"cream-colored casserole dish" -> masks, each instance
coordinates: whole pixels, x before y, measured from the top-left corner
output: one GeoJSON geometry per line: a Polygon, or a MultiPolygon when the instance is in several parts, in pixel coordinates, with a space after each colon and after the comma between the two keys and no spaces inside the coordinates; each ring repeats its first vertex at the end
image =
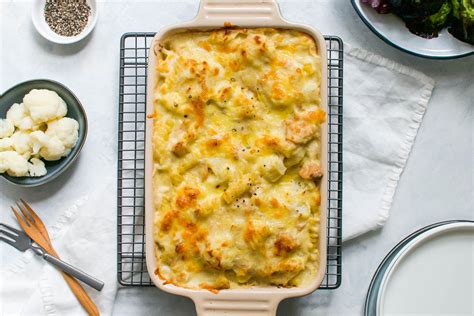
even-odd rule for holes
{"type": "MultiPolygon", "coordinates": [[[[153,148],[152,137],[153,123],[150,117],[146,127],[145,170],[146,255],[147,267],[151,278],[155,285],[166,292],[189,297],[195,302],[198,315],[219,315],[223,314],[242,315],[275,315],[279,301],[286,298],[306,295],[314,291],[321,283],[325,274],[327,255],[326,233],[327,227],[327,186],[326,169],[321,180],[320,188],[321,200],[320,210],[319,253],[319,267],[317,272],[311,280],[306,280],[300,287],[256,287],[233,289],[223,289],[216,293],[206,290],[182,288],[164,281],[155,272],[158,266],[155,251],[154,231],[155,213],[153,201],[153,148]]],[[[147,114],[153,114],[154,110],[155,88],[157,81],[156,69],[157,59],[154,48],[163,39],[174,34],[189,31],[200,31],[213,30],[231,25],[237,27],[251,28],[268,27],[279,29],[290,29],[300,31],[309,35],[314,39],[320,57],[321,71],[320,93],[322,109],[327,112],[327,61],[325,41],[323,37],[319,32],[308,26],[289,23],[282,18],[275,0],[249,0],[242,2],[235,0],[202,0],[197,17],[192,21],[178,26],[166,27],[156,34],[151,44],[148,68],[147,97],[147,114]]],[[[320,157],[321,165],[325,169],[327,165],[327,123],[322,123],[321,128],[320,146],[321,153],[320,157]]]]}

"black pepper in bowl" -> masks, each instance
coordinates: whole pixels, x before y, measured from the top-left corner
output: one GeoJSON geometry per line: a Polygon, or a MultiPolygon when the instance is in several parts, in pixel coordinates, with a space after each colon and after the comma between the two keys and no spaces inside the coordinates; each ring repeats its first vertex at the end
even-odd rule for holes
{"type": "Polygon", "coordinates": [[[91,9],[86,0],[47,0],[44,10],[44,14],[46,22],[52,31],[60,35],[69,37],[78,35],[84,30],[88,22],[91,13],[91,9]]]}

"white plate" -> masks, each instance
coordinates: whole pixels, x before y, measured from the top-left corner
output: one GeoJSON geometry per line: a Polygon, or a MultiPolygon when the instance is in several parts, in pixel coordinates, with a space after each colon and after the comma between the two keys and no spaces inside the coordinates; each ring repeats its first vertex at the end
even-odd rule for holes
{"type": "Polygon", "coordinates": [[[87,2],[91,8],[91,11],[88,23],[83,31],[78,35],[69,37],[60,35],[51,30],[45,20],[44,15],[44,8],[47,0],[35,0],[32,6],[32,21],[37,31],[46,39],[52,42],[59,44],[70,44],[75,43],[80,41],[89,35],[95,26],[97,21],[98,14],[98,10],[96,0],[87,0],[87,2]]]}
{"type": "Polygon", "coordinates": [[[407,29],[403,21],[393,14],[379,14],[371,7],[360,2],[360,0],[352,0],[353,6],[363,21],[376,35],[389,44],[405,52],[422,57],[442,59],[457,58],[474,54],[474,45],[469,44],[458,40],[449,33],[446,28],[442,30],[437,38],[426,39],[413,34],[407,29]]]}
{"type": "Polygon", "coordinates": [[[437,227],[419,235],[404,247],[392,261],[382,282],[378,298],[378,315],[417,315],[421,314],[430,315],[474,315],[474,223],[464,223],[449,224],[437,227]]]}

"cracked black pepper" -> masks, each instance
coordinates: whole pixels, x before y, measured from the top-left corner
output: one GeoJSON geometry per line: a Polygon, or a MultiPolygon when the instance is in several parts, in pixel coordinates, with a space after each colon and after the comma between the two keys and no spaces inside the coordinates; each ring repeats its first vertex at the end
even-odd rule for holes
{"type": "Polygon", "coordinates": [[[91,9],[86,0],[47,0],[44,10],[44,14],[46,22],[52,31],[62,36],[75,36],[81,33],[87,25],[90,15],[91,9]]]}

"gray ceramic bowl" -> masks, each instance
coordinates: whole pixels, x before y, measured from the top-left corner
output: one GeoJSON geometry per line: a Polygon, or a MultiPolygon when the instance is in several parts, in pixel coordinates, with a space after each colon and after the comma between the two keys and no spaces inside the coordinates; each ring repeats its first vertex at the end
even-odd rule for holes
{"type": "Polygon", "coordinates": [[[74,94],[65,86],[55,81],[42,79],[23,82],[7,90],[4,94],[0,95],[0,118],[5,118],[8,110],[13,103],[21,103],[24,96],[32,89],[48,89],[56,92],[66,102],[68,109],[66,117],[72,118],[78,121],[79,125],[79,132],[78,141],[68,156],[64,157],[57,161],[45,161],[47,174],[41,177],[12,177],[5,174],[0,174],[0,177],[9,182],[20,186],[29,187],[38,186],[48,182],[59,176],[62,173],[75,161],[85,142],[88,128],[87,119],[85,112],[80,102],[74,94]]]}

